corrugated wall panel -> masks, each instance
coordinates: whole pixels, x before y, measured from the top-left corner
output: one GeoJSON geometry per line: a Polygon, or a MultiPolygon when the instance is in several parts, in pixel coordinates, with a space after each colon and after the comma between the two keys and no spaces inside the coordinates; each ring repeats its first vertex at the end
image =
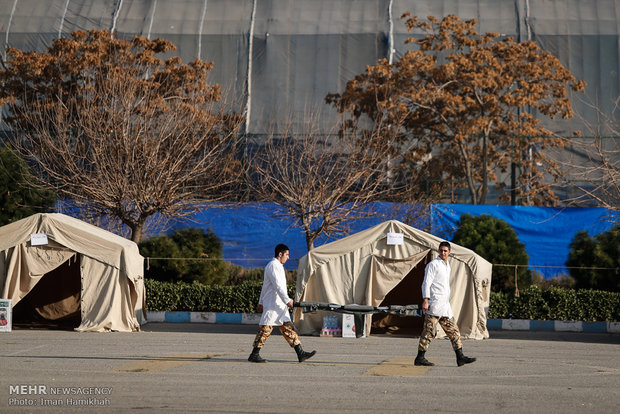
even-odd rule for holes
{"type": "MultiPolygon", "coordinates": [[[[407,11],[424,18],[429,15],[440,17],[454,13],[465,19],[474,18],[480,21],[479,32],[494,31],[525,41],[530,37],[559,58],[577,77],[588,82],[586,99],[597,103],[608,112],[614,107],[610,102],[620,95],[620,44],[618,40],[620,0],[316,0],[310,1],[276,0],[0,0],[0,56],[5,57],[6,47],[43,51],[61,34],[65,36],[76,30],[116,28],[120,37],[128,38],[136,34],[165,38],[177,44],[177,53],[186,63],[197,57],[216,63],[210,80],[222,84],[242,109],[247,99],[249,37],[254,1],[256,5],[253,42],[250,132],[260,134],[270,130],[272,124],[283,125],[286,117],[300,118],[308,111],[321,110],[324,130],[329,128],[336,116],[324,103],[326,93],[342,91],[347,81],[380,58],[389,56],[390,27],[393,27],[394,58],[398,59],[407,48],[403,43],[408,34],[400,16],[407,11]],[[392,22],[387,13],[391,4],[392,22]]],[[[569,122],[543,121],[558,132],[567,133],[581,126],[579,119],[569,122]]],[[[591,118],[594,113],[576,99],[574,105],[577,113],[591,118]]]]}

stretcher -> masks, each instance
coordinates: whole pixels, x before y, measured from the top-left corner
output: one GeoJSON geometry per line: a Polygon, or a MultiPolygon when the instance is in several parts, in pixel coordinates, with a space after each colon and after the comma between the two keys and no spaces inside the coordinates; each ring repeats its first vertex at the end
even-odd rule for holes
{"type": "Polygon", "coordinates": [[[394,314],[401,316],[420,316],[422,315],[418,305],[398,305],[376,306],[353,304],[348,304],[344,305],[332,303],[318,302],[307,302],[294,302],[293,306],[301,309],[302,313],[314,313],[318,311],[327,311],[346,314],[350,314],[354,315],[355,328],[356,337],[361,337],[364,333],[364,319],[363,315],[382,313],[394,314]]]}
{"type": "Polygon", "coordinates": [[[368,314],[385,313],[394,314],[402,316],[420,316],[419,305],[398,305],[376,306],[353,304],[339,305],[341,304],[318,302],[294,302],[293,306],[301,308],[303,313],[313,313],[319,310],[350,314],[368,314]]]}

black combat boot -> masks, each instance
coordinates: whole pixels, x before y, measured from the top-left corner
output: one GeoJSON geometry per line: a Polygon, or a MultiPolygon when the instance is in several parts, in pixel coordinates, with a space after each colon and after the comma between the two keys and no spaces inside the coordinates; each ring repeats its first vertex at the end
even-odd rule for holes
{"type": "Polygon", "coordinates": [[[260,349],[260,348],[255,347],[247,360],[251,362],[262,363],[266,362],[266,359],[264,359],[259,355],[260,349]]]}
{"type": "Polygon", "coordinates": [[[314,350],[311,352],[305,352],[302,348],[300,344],[299,345],[295,345],[295,347],[294,348],[297,354],[299,362],[302,362],[310,358],[315,355],[316,351],[314,350]]]}
{"type": "Polygon", "coordinates": [[[425,358],[425,352],[427,351],[422,351],[418,350],[418,353],[415,359],[414,364],[414,365],[419,366],[434,366],[435,364],[429,361],[425,358]]]}
{"type": "Polygon", "coordinates": [[[460,366],[471,363],[477,360],[475,359],[477,358],[468,357],[463,354],[462,348],[460,348],[455,351],[457,360],[457,365],[460,366]]]}

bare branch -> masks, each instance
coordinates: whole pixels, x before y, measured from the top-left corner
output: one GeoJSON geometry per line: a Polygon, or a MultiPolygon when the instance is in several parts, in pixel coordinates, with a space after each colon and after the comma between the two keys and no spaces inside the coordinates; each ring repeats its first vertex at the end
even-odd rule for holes
{"type": "Polygon", "coordinates": [[[590,123],[583,119],[586,129],[587,137],[576,137],[572,140],[569,150],[555,156],[555,160],[562,171],[565,183],[578,189],[580,193],[568,200],[573,205],[594,205],[616,211],[620,211],[620,126],[612,115],[618,110],[620,99],[615,101],[615,107],[611,117],[594,105],[590,107],[596,111],[596,123],[590,123]]]}
{"type": "Polygon", "coordinates": [[[373,145],[356,146],[353,141],[337,139],[336,134],[320,134],[315,129],[315,125],[319,125],[314,114],[305,117],[306,123],[305,131],[295,134],[289,128],[284,136],[271,135],[257,151],[252,160],[253,186],[256,192],[262,200],[274,202],[284,208],[285,214],[294,218],[297,226],[303,229],[306,235],[307,246],[309,250],[313,248],[315,239],[321,234],[329,236],[347,232],[346,222],[374,214],[363,207],[387,194],[388,171],[386,163],[389,147],[377,147],[373,145]]]}
{"type": "Polygon", "coordinates": [[[133,241],[140,241],[146,220],[157,214],[170,218],[186,217],[206,204],[235,198],[240,180],[242,165],[237,158],[241,117],[227,111],[219,95],[219,86],[206,83],[206,75],[212,66],[197,60],[186,66],[173,58],[165,63],[153,58],[153,52],[171,47],[168,43],[137,38],[131,43],[113,39],[95,31],[85,35],[78,32],[72,40],[57,41],[52,48],[57,54],[22,55],[14,51],[14,64],[17,69],[25,62],[42,69],[33,74],[14,71],[2,73],[3,78],[11,80],[15,97],[21,81],[31,86],[11,107],[11,123],[19,133],[13,141],[14,146],[31,165],[41,184],[53,189],[62,197],[71,199],[98,215],[115,217],[130,228],[133,241]],[[56,75],[67,82],[58,84],[56,75]],[[142,52],[132,49],[141,45],[142,52]]]}

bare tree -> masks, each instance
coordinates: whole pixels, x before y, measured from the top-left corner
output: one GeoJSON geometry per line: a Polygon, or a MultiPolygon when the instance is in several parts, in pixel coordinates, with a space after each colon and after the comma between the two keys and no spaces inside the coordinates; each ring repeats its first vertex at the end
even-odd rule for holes
{"type": "Polygon", "coordinates": [[[11,111],[9,122],[19,132],[11,142],[33,168],[34,173],[42,184],[98,214],[117,218],[130,228],[132,241],[141,241],[146,219],[157,214],[169,217],[186,217],[206,204],[228,199],[235,194],[241,166],[237,159],[241,117],[226,111],[220,99],[219,86],[207,84],[207,74],[213,65],[197,60],[186,66],[176,57],[163,62],[153,55],[175,48],[168,42],[137,37],[131,42],[113,39],[108,32],[73,33],[74,39],[55,42],[49,53],[25,54],[11,49],[8,69],[0,73],[7,87],[3,96],[11,111]]]}
{"type": "Polygon", "coordinates": [[[582,117],[587,136],[574,138],[567,150],[555,155],[557,162],[561,169],[567,186],[576,188],[580,193],[567,201],[575,205],[591,204],[620,212],[620,125],[613,115],[620,107],[620,97],[615,101],[611,116],[607,115],[598,106],[590,105],[597,115],[595,124],[582,117]]]}
{"type": "Polygon", "coordinates": [[[389,146],[356,146],[352,140],[338,138],[333,134],[325,134],[315,131],[316,116],[311,115],[306,117],[304,131],[295,131],[285,128],[286,133],[280,136],[271,135],[252,157],[251,168],[252,187],[261,200],[272,202],[283,208],[284,214],[293,218],[294,225],[304,230],[308,251],[314,247],[314,241],[322,234],[326,236],[347,234],[347,222],[375,214],[372,210],[364,207],[388,194],[390,189],[388,183],[389,172],[387,166],[389,146]]]}

